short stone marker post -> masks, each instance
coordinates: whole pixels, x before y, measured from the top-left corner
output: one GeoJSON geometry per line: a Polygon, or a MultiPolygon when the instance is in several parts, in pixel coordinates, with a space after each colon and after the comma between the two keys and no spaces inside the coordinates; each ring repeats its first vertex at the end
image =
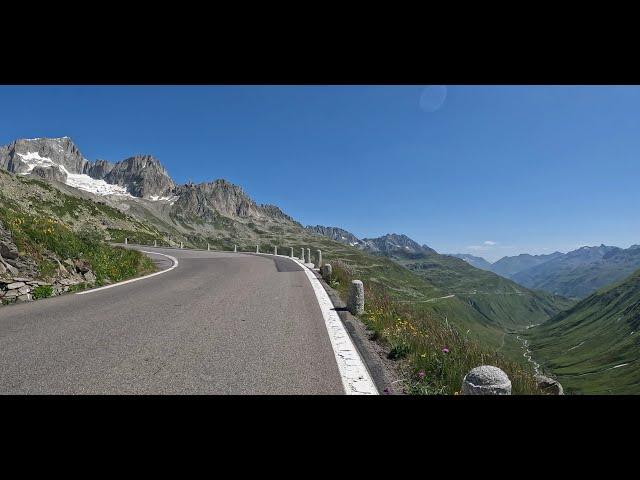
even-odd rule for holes
{"type": "Polygon", "coordinates": [[[306,263],[310,264],[311,262],[311,252],[310,248],[307,248],[307,259],[306,263]]]}
{"type": "Polygon", "coordinates": [[[305,251],[303,246],[301,249],[301,255],[300,259],[304,264],[305,260],[305,251]]]}
{"type": "Polygon", "coordinates": [[[331,278],[332,274],[332,268],[331,264],[326,264],[321,267],[321,274],[324,280],[328,282],[331,278]]]}
{"type": "Polygon", "coordinates": [[[207,243],[207,251],[210,251],[210,245],[211,244],[207,243]]]}
{"type": "Polygon", "coordinates": [[[348,297],[347,308],[351,314],[356,315],[361,315],[364,311],[364,289],[362,281],[358,280],[352,280],[350,285],[348,297]]]}
{"type": "Polygon", "coordinates": [[[274,256],[277,255],[277,246],[274,246],[274,256]]]}
{"type": "Polygon", "coordinates": [[[292,247],[290,247],[290,257],[293,258],[294,254],[294,248],[292,247]]]}
{"type": "Polygon", "coordinates": [[[237,245],[234,244],[234,253],[237,253],[237,245]]]}
{"type": "Polygon", "coordinates": [[[506,373],[499,368],[494,366],[483,365],[473,369],[463,378],[462,391],[462,395],[511,395],[511,391],[512,387],[511,382],[506,373]]]}
{"type": "Polygon", "coordinates": [[[125,238],[124,244],[127,245],[128,245],[128,238],[125,238]]]}
{"type": "Polygon", "coordinates": [[[546,376],[538,374],[534,377],[537,383],[538,387],[544,394],[549,395],[564,395],[563,388],[561,384],[556,380],[546,376]]]}
{"type": "Polygon", "coordinates": [[[317,250],[318,268],[321,268],[322,264],[322,254],[321,250],[317,250]]]}
{"type": "Polygon", "coordinates": [[[256,253],[259,253],[259,245],[257,245],[256,248],[256,253]]]}
{"type": "Polygon", "coordinates": [[[180,242],[180,249],[183,249],[183,242],[180,242]]]}

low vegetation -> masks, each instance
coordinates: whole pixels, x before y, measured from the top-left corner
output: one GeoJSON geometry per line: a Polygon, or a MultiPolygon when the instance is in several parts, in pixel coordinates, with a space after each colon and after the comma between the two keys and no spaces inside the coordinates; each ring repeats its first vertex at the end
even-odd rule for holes
{"type": "MultiPolygon", "coordinates": [[[[18,250],[36,261],[40,278],[47,278],[55,273],[57,265],[47,253],[52,253],[62,261],[66,259],[81,259],[88,262],[96,277],[96,285],[115,282],[152,271],[154,267],[150,259],[139,252],[109,246],[105,243],[101,232],[93,231],[74,232],[65,222],[55,217],[23,210],[17,203],[0,195],[0,220],[11,233],[18,250]]],[[[45,296],[46,290],[41,289],[37,295],[45,296]]]]}
{"type": "Polygon", "coordinates": [[[544,324],[529,330],[526,334],[536,359],[547,369],[552,370],[568,393],[585,394],[640,394],[640,370],[637,366],[639,361],[640,332],[640,269],[624,280],[599,290],[574,306],[544,324]]]}
{"type": "MultiPolygon", "coordinates": [[[[539,394],[532,369],[526,365],[509,360],[492,350],[484,347],[476,340],[450,323],[434,317],[410,304],[398,302],[391,297],[388,290],[381,285],[365,280],[365,312],[361,317],[363,321],[373,333],[374,338],[388,348],[389,358],[399,361],[399,369],[403,377],[406,394],[456,394],[460,392],[462,379],[472,368],[482,365],[494,365],[504,370],[511,380],[514,394],[539,394]]],[[[345,298],[350,281],[353,277],[353,269],[343,262],[332,261],[333,275],[329,282],[345,298]]]]}

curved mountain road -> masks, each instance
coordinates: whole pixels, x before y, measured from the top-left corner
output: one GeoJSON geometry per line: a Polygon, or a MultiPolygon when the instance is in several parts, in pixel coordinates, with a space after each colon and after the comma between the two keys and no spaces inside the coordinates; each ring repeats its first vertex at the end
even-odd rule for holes
{"type": "Polygon", "coordinates": [[[144,248],[152,257],[170,266],[163,254],[177,257],[179,266],[159,275],[115,287],[0,308],[0,394],[344,394],[345,388],[318,299],[303,267],[288,258],[245,254],[153,248],[144,248]]]}

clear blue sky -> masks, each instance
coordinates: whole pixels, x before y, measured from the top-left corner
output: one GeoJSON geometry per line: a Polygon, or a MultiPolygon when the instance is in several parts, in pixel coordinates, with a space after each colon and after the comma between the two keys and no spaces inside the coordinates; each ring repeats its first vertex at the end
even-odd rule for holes
{"type": "Polygon", "coordinates": [[[311,87],[240,86],[236,87],[1,87],[0,144],[5,144],[17,138],[70,135],[87,159],[101,158],[116,161],[136,153],[149,153],[159,158],[177,182],[200,182],[222,177],[242,186],[258,203],[274,203],[303,223],[340,226],[363,238],[392,232],[403,233],[442,252],[470,252],[491,260],[523,252],[542,253],[604,243],[624,247],[640,242],[639,202],[640,156],[640,87],[543,87],[453,86],[427,89],[423,86],[311,87]]]}

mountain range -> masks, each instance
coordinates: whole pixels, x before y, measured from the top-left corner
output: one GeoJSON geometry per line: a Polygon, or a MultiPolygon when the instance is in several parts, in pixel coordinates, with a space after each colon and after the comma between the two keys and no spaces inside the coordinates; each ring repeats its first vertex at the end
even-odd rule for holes
{"type": "Polygon", "coordinates": [[[626,249],[613,246],[599,245],[601,246],[585,246],[567,253],[556,252],[545,255],[521,254],[517,256],[504,257],[492,264],[482,258],[467,254],[453,254],[451,255],[463,259],[473,266],[496,273],[525,287],[571,298],[582,299],[601,288],[626,277],[640,267],[640,245],[633,245],[626,249]]]}
{"type": "MultiPolygon", "coordinates": [[[[18,140],[0,148],[0,167],[20,178],[40,178],[65,193],[112,207],[122,212],[128,220],[117,223],[111,218],[88,223],[108,240],[144,243],[157,241],[163,244],[232,249],[235,244],[240,251],[270,251],[279,248],[289,255],[291,247],[297,253],[303,248],[322,249],[324,260],[347,264],[361,279],[384,286],[395,299],[421,306],[428,315],[451,322],[507,355],[522,359],[519,347],[504,331],[520,331],[527,325],[543,322],[571,304],[564,298],[530,290],[492,273],[474,268],[463,260],[439,254],[427,245],[422,245],[402,234],[389,234],[376,238],[360,239],[342,228],[317,226],[304,227],[276,206],[257,204],[238,186],[221,179],[198,184],[176,184],[159,161],[151,155],[135,155],[116,161],[86,159],[69,137],[18,140]]],[[[43,205],[42,209],[63,217],[73,223],[75,212],[67,207],[43,205]]],[[[34,204],[34,192],[15,190],[16,183],[7,181],[18,194],[24,208],[34,204]]]]}
{"type": "MultiPolygon", "coordinates": [[[[275,205],[257,204],[238,186],[221,179],[197,184],[176,184],[161,163],[151,155],[134,155],[118,161],[87,160],[69,137],[18,140],[0,148],[0,169],[7,171],[0,176],[0,191],[6,212],[13,204],[26,215],[30,212],[61,220],[76,234],[96,233],[106,240],[177,245],[228,249],[272,251],[276,248],[298,252],[303,248],[322,249],[324,260],[347,266],[358,278],[384,286],[395,300],[412,303],[430,316],[453,324],[509,358],[525,362],[519,336],[529,339],[531,351],[545,369],[554,372],[571,391],[593,393],[638,393],[640,370],[635,368],[639,343],[635,337],[640,324],[640,245],[625,249],[608,246],[585,247],[566,253],[505,257],[492,264],[480,257],[467,254],[445,255],[402,234],[391,233],[375,238],[359,238],[341,227],[303,226],[275,205]]],[[[17,264],[15,249],[4,239],[5,271],[17,264]]]]}

